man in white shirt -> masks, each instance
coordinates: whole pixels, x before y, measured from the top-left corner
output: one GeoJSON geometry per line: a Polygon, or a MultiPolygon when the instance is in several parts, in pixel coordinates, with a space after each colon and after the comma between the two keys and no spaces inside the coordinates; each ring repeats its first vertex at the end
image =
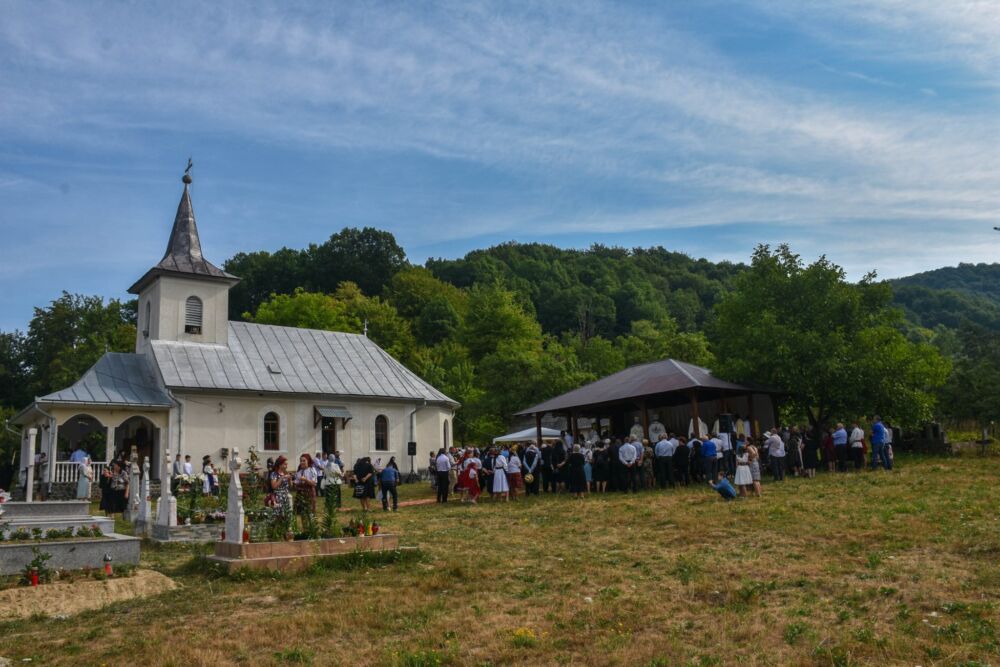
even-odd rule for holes
{"type": "Polygon", "coordinates": [[[719,432],[715,437],[721,461],[721,468],[725,471],[727,475],[731,475],[735,473],[734,460],[731,461],[732,457],[732,446],[730,434],[725,432],[719,432]]]}
{"type": "Polygon", "coordinates": [[[853,457],[855,470],[860,470],[864,464],[864,439],[865,435],[863,430],[857,421],[852,423],[852,430],[849,437],[849,445],[852,458],[853,457]]]}
{"type": "Polygon", "coordinates": [[[435,469],[437,480],[437,503],[447,503],[451,484],[449,479],[452,466],[452,459],[447,453],[444,448],[441,448],[435,461],[435,469]]]}
{"type": "Polygon", "coordinates": [[[654,447],[654,466],[659,488],[663,489],[669,484],[670,488],[674,486],[674,480],[673,457],[677,445],[676,441],[664,433],[654,447]]]}
{"type": "Polygon", "coordinates": [[[775,481],[783,481],[785,468],[785,449],[784,442],[778,432],[778,428],[772,428],[770,434],[765,443],[765,447],[767,447],[770,461],[775,481]]]}
{"type": "Polygon", "coordinates": [[[185,460],[183,466],[183,473],[189,476],[193,474],[193,466],[191,462],[191,455],[185,455],[185,460]]]}
{"type": "Polygon", "coordinates": [[[636,466],[637,458],[636,448],[630,441],[626,441],[619,450],[619,460],[623,468],[625,484],[621,490],[626,493],[630,491],[634,493],[638,492],[637,477],[637,470],[636,466]]]}

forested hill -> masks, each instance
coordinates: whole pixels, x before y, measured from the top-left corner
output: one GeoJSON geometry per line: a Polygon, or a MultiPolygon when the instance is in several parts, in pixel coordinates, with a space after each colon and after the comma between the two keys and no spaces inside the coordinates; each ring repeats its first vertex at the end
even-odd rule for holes
{"type": "Polygon", "coordinates": [[[642,320],[657,322],[670,316],[682,331],[702,331],[710,318],[714,305],[745,265],[728,262],[715,263],[658,247],[628,249],[595,245],[586,250],[567,250],[541,244],[511,243],[471,252],[456,260],[430,259],[425,266],[439,279],[462,288],[499,279],[516,292],[527,297],[544,331],[554,334],[575,330],[586,337],[598,335],[610,338],[628,332],[634,322],[642,320]]]}
{"type": "Polygon", "coordinates": [[[908,319],[918,325],[930,328],[940,325],[955,328],[969,322],[1000,332],[1000,264],[981,264],[961,264],[956,267],[945,267],[891,281],[895,294],[895,301],[906,313],[908,319]]]}
{"type": "MultiPolygon", "coordinates": [[[[634,321],[658,322],[671,317],[680,331],[701,331],[710,319],[713,307],[745,265],[696,259],[661,247],[628,249],[595,245],[586,250],[566,250],[549,245],[512,242],[470,252],[463,259],[430,259],[425,265],[436,279],[462,289],[498,283],[517,294],[526,310],[537,318],[545,333],[557,335],[567,332],[610,338],[629,332],[634,321]]],[[[370,229],[343,229],[324,243],[301,250],[283,248],[275,252],[239,253],[223,265],[242,280],[230,293],[230,316],[236,320],[253,311],[273,293],[290,295],[297,286],[309,291],[332,293],[345,279],[357,284],[365,295],[390,297],[392,278],[407,266],[406,253],[389,232],[370,229]]]]}
{"type": "Polygon", "coordinates": [[[944,267],[920,273],[891,281],[896,285],[919,286],[930,288],[953,290],[974,295],[979,295],[1000,305],[1000,263],[985,264],[960,263],[957,267],[944,267]]]}

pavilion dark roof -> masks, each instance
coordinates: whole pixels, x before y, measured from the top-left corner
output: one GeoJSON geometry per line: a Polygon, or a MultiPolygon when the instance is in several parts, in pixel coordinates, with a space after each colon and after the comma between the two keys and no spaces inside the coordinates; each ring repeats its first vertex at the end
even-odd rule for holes
{"type": "Polygon", "coordinates": [[[184,188],[164,257],[129,289],[130,293],[137,294],[156,276],[165,274],[205,278],[224,281],[234,284],[240,279],[219,268],[207,260],[203,256],[188,184],[185,180],[184,188]]]}
{"type": "Polygon", "coordinates": [[[750,387],[715,378],[708,369],[692,364],[671,359],[666,359],[654,362],[633,366],[521,411],[517,415],[528,415],[567,410],[586,406],[611,403],[675,392],[705,389],[730,393],[774,393],[765,389],[750,387]]]}

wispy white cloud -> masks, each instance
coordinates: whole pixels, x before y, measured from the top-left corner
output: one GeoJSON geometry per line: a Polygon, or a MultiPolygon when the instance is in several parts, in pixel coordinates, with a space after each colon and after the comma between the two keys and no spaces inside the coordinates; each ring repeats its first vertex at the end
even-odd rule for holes
{"type": "MultiPolygon", "coordinates": [[[[995,99],[976,105],[948,105],[937,81],[899,83],[885,72],[885,63],[939,59],[979,82],[995,80],[1000,58],[1000,13],[995,2],[908,0],[840,3],[751,2],[745,6],[851,53],[844,63],[804,54],[802,58],[882,96],[845,96],[747,64],[708,34],[694,33],[665,13],[596,2],[495,5],[463,3],[424,5],[367,3],[286,7],[278,4],[138,5],[75,3],[11,3],[0,28],[0,142],[40,148],[34,153],[4,151],[0,187],[7,191],[41,187],[23,174],[45,169],[43,155],[58,155],[61,170],[83,169],[88,156],[115,154],[130,163],[115,179],[150,179],[151,173],[130,168],[143,162],[151,137],[180,137],[170,144],[187,147],[213,134],[246,144],[317,155],[351,152],[451,161],[510,176],[523,190],[495,198],[493,209],[434,202],[449,193],[435,191],[412,203],[409,226],[395,221],[402,205],[394,203],[385,225],[416,245],[493,235],[581,234],[769,224],[806,246],[814,229],[870,228],[874,221],[915,238],[926,230],[904,226],[905,221],[963,230],[1000,216],[1000,122],[995,99]],[[920,105],[887,95],[904,87],[920,105]],[[589,193],[595,183],[606,193],[599,199],[589,193]],[[864,67],[866,56],[878,61],[879,68],[864,67]]],[[[978,250],[958,240],[941,240],[945,262],[978,250]]],[[[7,252],[37,245],[47,231],[34,225],[7,252]]]]}

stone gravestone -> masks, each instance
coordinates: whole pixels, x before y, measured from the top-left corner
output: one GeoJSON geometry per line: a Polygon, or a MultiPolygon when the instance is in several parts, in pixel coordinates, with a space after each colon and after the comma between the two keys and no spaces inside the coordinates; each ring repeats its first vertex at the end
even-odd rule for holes
{"type": "Polygon", "coordinates": [[[148,458],[143,461],[142,472],[142,477],[137,522],[137,526],[141,528],[144,533],[149,533],[151,528],[152,513],[150,491],[150,466],[148,458]]]}
{"type": "Polygon", "coordinates": [[[226,542],[238,544],[242,542],[242,537],[244,529],[244,514],[242,486],[240,478],[240,471],[242,463],[239,457],[238,448],[234,447],[228,465],[231,475],[229,484],[227,509],[225,522],[226,542]]]}
{"type": "Polygon", "coordinates": [[[158,509],[156,522],[157,526],[154,530],[155,536],[159,539],[169,539],[169,528],[177,525],[176,516],[176,500],[172,494],[172,478],[171,455],[169,446],[165,450],[165,457],[162,462],[161,475],[161,491],[157,509],[158,509]]]}
{"type": "Polygon", "coordinates": [[[124,518],[126,521],[134,523],[137,519],[139,507],[140,489],[140,469],[138,463],[138,455],[136,446],[134,444],[131,449],[130,461],[128,465],[129,477],[129,497],[124,518]]]}

